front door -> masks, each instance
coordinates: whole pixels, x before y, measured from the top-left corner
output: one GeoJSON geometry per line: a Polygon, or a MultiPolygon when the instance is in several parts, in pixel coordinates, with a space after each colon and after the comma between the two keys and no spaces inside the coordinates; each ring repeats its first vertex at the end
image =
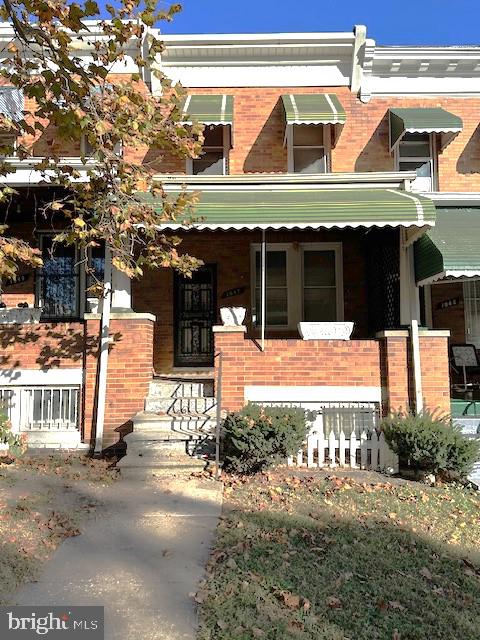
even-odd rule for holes
{"type": "Polygon", "coordinates": [[[182,367],[213,366],[214,346],[212,328],[216,320],[216,265],[204,265],[193,273],[192,277],[188,278],[176,273],[174,284],[174,326],[175,344],[174,365],[182,367]]]}

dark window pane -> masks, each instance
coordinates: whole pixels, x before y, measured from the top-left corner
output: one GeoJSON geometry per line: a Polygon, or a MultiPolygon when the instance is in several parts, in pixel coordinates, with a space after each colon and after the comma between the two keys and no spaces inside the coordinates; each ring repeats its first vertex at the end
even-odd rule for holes
{"type": "MultiPolygon", "coordinates": [[[[288,325],[288,303],[287,288],[267,288],[266,305],[266,325],[272,325],[283,326],[288,325]]],[[[256,295],[257,325],[261,324],[262,320],[261,293],[261,288],[256,288],[256,295]]]]}
{"type": "Polygon", "coordinates": [[[193,160],[193,175],[223,175],[224,171],[223,151],[207,151],[198,158],[193,160]]]}
{"type": "Polygon", "coordinates": [[[402,171],[415,171],[419,177],[431,177],[431,162],[417,161],[419,162],[399,162],[399,169],[402,171]]]}
{"type": "Polygon", "coordinates": [[[293,125],[293,141],[294,145],[303,146],[323,146],[323,125],[293,125]]]}
{"type": "Polygon", "coordinates": [[[204,147],[223,147],[223,126],[207,125],[204,129],[203,136],[204,134],[204,147]]]}
{"type": "Polygon", "coordinates": [[[326,173],[326,165],[324,152],[323,148],[313,148],[298,148],[294,149],[294,173],[301,173],[310,174],[319,173],[326,173]]]}
{"type": "Polygon", "coordinates": [[[310,288],[304,290],[304,320],[308,322],[327,322],[336,320],[336,292],[335,288],[310,288]]]}
{"type": "MultiPolygon", "coordinates": [[[[266,258],[267,287],[272,286],[286,286],[287,282],[287,256],[285,251],[267,251],[266,258]]],[[[256,278],[257,286],[260,286],[261,280],[261,253],[259,250],[256,254],[256,278]]]]}
{"type": "Polygon", "coordinates": [[[311,286],[335,286],[335,251],[321,251],[309,250],[304,252],[304,284],[306,287],[311,286]]]}
{"type": "Polygon", "coordinates": [[[52,238],[44,238],[42,245],[43,265],[39,273],[40,285],[40,296],[42,301],[43,315],[49,317],[76,316],[78,312],[77,305],[77,279],[76,256],[74,247],[56,244],[52,254],[52,238]]]}

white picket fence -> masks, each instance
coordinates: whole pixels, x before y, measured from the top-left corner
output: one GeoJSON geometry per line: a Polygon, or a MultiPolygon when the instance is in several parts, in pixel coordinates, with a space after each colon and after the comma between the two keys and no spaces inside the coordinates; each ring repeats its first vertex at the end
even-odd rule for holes
{"type": "Polygon", "coordinates": [[[329,431],[328,435],[324,433],[323,422],[323,416],[319,414],[313,423],[304,446],[298,453],[296,457],[290,457],[287,461],[288,466],[305,466],[309,468],[325,468],[348,467],[354,469],[368,469],[385,471],[392,473],[398,473],[398,458],[387,445],[383,433],[378,434],[374,428],[369,432],[363,429],[358,438],[354,429],[349,435],[340,430],[337,435],[333,429],[329,431]]]}

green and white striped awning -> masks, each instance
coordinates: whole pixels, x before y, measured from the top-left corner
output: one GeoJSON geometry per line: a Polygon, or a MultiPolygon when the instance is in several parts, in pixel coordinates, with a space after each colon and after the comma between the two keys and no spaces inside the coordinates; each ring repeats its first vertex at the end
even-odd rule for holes
{"type": "Polygon", "coordinates": [[[390,117],[390,146],[392,150],[402,139],[407,133],[434,133],[441,134],[441,150],[457,135],[463,130],[463,123],[461,118],[449,112],[442,108],[391,108],[389,113],[390,117]]]}
{"type": "Polygon", "coordinates": [[[183,107],[183,112],[186,116],[188,124],[194,121],[207,125],[228,125],[233,126],[233,96],[225,94],[205,94],[203,95],[188,95],[185,100],[183,107]]]}
{"type": "Polygon", "coordinates": [[[415,258],[415,272],[417,284],[423,285],[447,278],[457,278],[480,277],[480,208],[437,208],[435,227],[431,229],[414,244],[415,258]]]}
{"type": "MultiPolygon", "coordinates": [[[[368,188],[319,189],[291,187],[273,190],[259,189],[235,189],[231,188],[199,189],[199,201],[193,213],[195,220],[194,229],[218,229],[229,230],[252,229],[306,229],[372,227],[408,227],[429,228],[435,221],[435,207],[432,200],[396,189],[368,188]]],[[[177,229],[183,226],[179,223],[168,222],[160,226],[165,229],[177,229]]],[[[151,201],[150,194],[139,194],[146,201],[151,201]]],[[[161,211],[162,203],[158,201],[157,210],[161,211]]],[[[170,191],[173,198],[179,191],[170,191]]]]}
{"type": "Polygon", "coordinates": [[[286,94],[281,96],[285,111],[287,124],[295,125],[310,124],[322,125],[329,124],[338,124],[343,125],[346,120],[346,114],[338,98],[335,94],[286,94]]]}

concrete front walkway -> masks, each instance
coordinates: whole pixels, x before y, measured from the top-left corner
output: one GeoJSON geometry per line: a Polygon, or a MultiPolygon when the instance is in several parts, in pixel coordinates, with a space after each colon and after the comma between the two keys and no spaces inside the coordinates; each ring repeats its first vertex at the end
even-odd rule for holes
{"type": "Polygon", "coordinates": [[[27,605],[103,605],[105,609],[105,640],[194,640],[196,633],[196,614],[191,592],[195,592],[203,574],[221,508],[221,484],[208,480],[160,478],[144,482],[122,479],[106,491],[106,505],[97,518],[86,525],[81,535],[67,540],[61,545],[38,582],[28,585],[16,594],[15,603],[27,605]]]}

